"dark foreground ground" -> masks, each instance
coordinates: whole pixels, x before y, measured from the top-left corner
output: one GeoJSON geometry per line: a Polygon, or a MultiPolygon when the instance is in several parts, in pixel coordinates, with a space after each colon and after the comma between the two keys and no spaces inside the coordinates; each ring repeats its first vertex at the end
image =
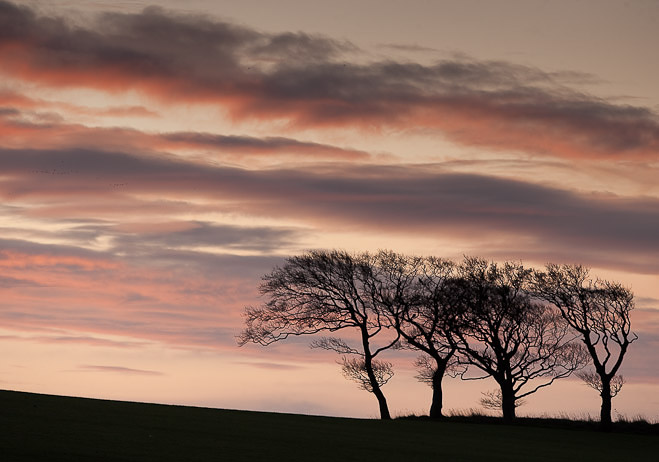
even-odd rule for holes
{"type": "Polygon", "coordinates": [[[401,419],[393,421],[364,420],[184,407],[60,397],[16,392],[0,391],[0,461],[311,461],[555,461],[564,460],[587,461],[659,461],[659,436],[655,434],[638,434],[622,432],[604,433],[574,425],[562,429],[532,421],[528,424],[506,425],[489,422],[479,423],[451,420],[439,422],[420,419],[401,419]]]}

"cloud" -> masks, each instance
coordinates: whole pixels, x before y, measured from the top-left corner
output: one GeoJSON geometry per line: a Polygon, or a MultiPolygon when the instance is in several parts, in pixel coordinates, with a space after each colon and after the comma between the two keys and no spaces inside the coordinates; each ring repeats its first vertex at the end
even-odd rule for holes
{"type": "Polygon", "coordinates": [[[0,89],[0,117],[13,116],[30,115],[24,111],[31,110],[38,110],[42,112],[47,109],[56,110],[60,110],[78,115],[124,117],[134,116],[141,117],[157,117],[156,113],[142,106],[133,105],[129,106],[113,106],[98,108],[65,103],[58,101],[50,101],[42,99],[31,98],[17,92],[6,89],[0,89]]]}
{"type": "Polygon", "coordinates": [[[206,133],[184,132],[164,133],[161,138],[174,147],[178,145],[199,148],[213,148],[228,153],[259,155],[300,155],[305,156],[310,160],[334,159],[355,160],[367,160],[370,156],[367,152],[350,149],[345,149],[323,144],[311,142],[305,142],[283,137],[271,137],[259,138],[248,136],[224,135],[218,135],[206,133]]]}
{"type": "MultiPolygon", "coordinates": [[[[268,253],[283,247],[292,245],[297,239],[298,233],[294,230],[263,227],[253,227],[221,225],[196,221],[197,222],[177,223],[178,229],[168,231],[158,230],[152,230],[140,233],[123,233],[115,232],[112,242],[113,250],[121,252],[138,253],[148,249],[158,248],[161,252],[163,249],[213,247],[238,250],[250,250],[268,253]]],[[[112,231],[98,230],[106,235],[112,236],[112,231]]],[[[129,230],[136,229],[135,225],[120,228],[129,230]]],[[[166,224],[155,224],[156,227],[166,227],[166,224]]]]}
{"type": "Polygon", "coordinates": [[[442,51],[435,48],[427,47],[416,44],[411,44],[389,43],[379,44],[378,47],[381,48],[390,49],[395,51],[416,52],[427,52],[436,53],[442,51]]]}
{"type": "Polygon", "coordinates": [[[74,344],[84,346],[123,348],[134,348],[144,346],[146,342],[113,340],[91,336],[75,335],[54,335],[23,337],[16,337],[22,340],[28,340],[54,344],[74,344]]]}
{"type": "Polygon", "coordinates": [[[0,324],[6,329],[38,335],[32,339],[44,342],[78,343],[93,346],[123,346],[126,342],[132,346],[146,342],[160,343],[193,349],[235,349],[235,336],[241,320],[239,314],[245,304],[256,303],[259,277],[281,261],[281,257],[245,256],[155,248],[149,253],[123,255],[118,251],[94,251],[69,246],[3,239],[0,243],[0,269],[5,277],[12,280],[33,281],[30,285],[0,287],[5,307],[0,313],[0,324]],[[107,336],[121,336],[122,341],[106,340],[107,336]]]}
{"type": "MultiPolygon", "coordinates": [[[[651,197],[623,197],[610,194],[586,193],[493,176],[445,171],[440,165],[404,166],[338,164],[318,167],[254,170],[189,162],[173,157],[78,149],[66,150],[0,150],[0,166],[8,179],[0,187],[0,195],[36,202],[22,212],[31,216],[110,219],[116,220],[121,212],[160,214],[193,209],[195,201],[206,201],[206,212],[236,213],[252,217],[295,220],[309,229],[338,230],[347,228],[394,233],[419,233],[430,236],[478,238],[486,248],[488,240],[499,242],[506,236],[508,244],[502,249],[489,249],[516,252],[582,256],[588,261],[599,260],[606,265],[619,265],[643,272],[653,272],[658,266],[659,200],[651,197]]],[[[146,245],[149,238],[159,248],[192,246],[196,243],[266,251],[293,242],[297,231],[291,229],[239,228],[199,222],[188,222],[186,229],[145,235],[140,239],[101,226],[73,227],[72,232],[104,233],[126,248],[146,245]]]]}
{"type": "Polygon", "coordinates": [[[17,287],[36,286],[40,285],[34,281],[29,280],[25,279],[16,278],[5,276],[0,276],[0,288],[12,288],[17,287]]]}
{"type": "MultiPolygon", "coordinates": [[[[93,148],[103,145],[105,149],[147,151],[159,150],[174,153],[192,150],[210,153],[214,159],[234,162],[249,161],[254,165],[256,160],[269,160],[275,163],[285,160],[301,160],[311,162],[336,161],[368,161],[372,156],[365,151],[284,137],[258,137],[242,135],[227,135],[199,132],[173,132],[153,134],[125,127],[119,128],[88,127],[83,125],[49,121],[46,123],[36,120],[40,117],[20,109],[21,105],[17,104],[12,107],[0,108],[0,146],[7,148],[20,148],[25,146],[28,140],[31,148],[53,149],[88,147],[93,148]]],[[[117,115],[150,112],[140,106],[127,108],[117,107],[94,111],[78,108],[71,109],[70,105],[62,107],[58,104],[52,104],[55,108],[75,112],[91,112],[102,115],[117,115]]],[[[36,106],[40,105],[40,101],[31,101],[36,106]]],[[[51,105],[44,101],[42,107],[47,107],[51,105]]]]}
{"type": "Polygon", "coordinates": [[[90,372],[100,372],[115,373],[131,375],[140,375],[159,376],[164,375],[162,372],[156,371],[137,369],[119,366],[88,365],[82,365],[77,367],[77,371],[90,372]]]}
{"type": "Polygon", "coordinates": [[[235,361],[234,364],[264,369],[273,370],[294,370],[303,369],[303,366],[270,362],[255,362],[239,361],[235,361]]]}
{"type": "Polygon", "coordinates": [[[650,108],[612,103],[570,88],[575,81],[583,81],[584,76],[574,72],[548,72],[506,62],[463,59],[444,60],[432,65],[390,61],[365,62],[350,58],[356,46],[327,38],[299,33],[266,34],[247,27],[198,16],[184,15],[152,7],[135,14],[108,13],[100,16],[94,24],[74,26],[61,18],[39,16],[30,9],[3,2],[0,41],[0,58],[6,75],[49,86],[94,88],[114,93],[134,89],[169,102],[212,104],[221,106],[237,119],[283,120],[297,127],[314,128],[342,126],[369,128],[430,129],[461,144],[571,158],[656,160],[659,150],[659,117],[650,108]]]}

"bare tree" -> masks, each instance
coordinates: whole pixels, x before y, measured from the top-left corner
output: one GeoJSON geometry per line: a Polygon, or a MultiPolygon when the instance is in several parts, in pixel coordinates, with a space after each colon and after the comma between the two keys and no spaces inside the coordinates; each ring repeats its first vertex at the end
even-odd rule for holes
{"type": "Polygon", "coordinates": [[[455,264],[451,261],[433,257],[422,258],[398,256],[398,258],[390,258],[389,264],[381,266],[396,276],[390,278],[397,282],[391,286],[399,289],[382,306],[387,309],[392,321],[407,345],[426,354],[417,361],[417,366],[421,368],[420,375],[416,377],[431,386],[433,392],[429,416],[433,418],[442,418],[443,398],[442,382],[446,373],[453,371],[457,346],[451,343],[447,331],[451,325],[450,320],[453,315],[446,301],[452,289],[450,282],[454,279],[455,264]]]}
{"type": "Polygon", "coordinates": [[[374,257],[368,253],[352,254],[342,251],[312,251],[302,255],[288,258],[282,267],[277,267],[269,274],[264,277],[260,289],[261,294],[269,298],[263,306],[246,308],[244,314],[246,327],[238,339],[240,346],[250,342],[266,345],[285,339],[291,335],[315,334],[323,331],[332,332],[344,329],[354,329],[358,333],[360,348],[356,350],[340,339],[321,341],[316,346],[344,353],[358,353],[363,361],[363,370],[368,379],[370,390],[377,398],[382,419],[391,419],[386,399],[381,389],[381,382],[378,378],[374,361],[377,355],[396,344],[398,340],[398,334],[385,335],[389,327],[388,318],[383,316],[373,289],[379,284],[374,281],[374,257]],[[382,341],[375,346],[375,336],[382,341]]]}
{"type": "Polygon", "coordinates": [[[584,366],[584,356],[567,324],[556,310],[549,305],[535,302],[527,292],[532,272],[519,264],[507,262],[502,265],[475,258],[466,258],[458,269],[459,276],[455,284],[454,302],[462,307],[451,332],[461,354],[459,360],[479,369],[484,375],[469,376],[463,373],[463,378],[468,380],[481,379],[490,376],[499,384],[501,409],[505,420],[514,420],[516,404],[520,399],[552,384],[556,380],[568,376],[584,366]]]}
{"type": "Polygon", "coordinates": [[[628,348],[639,337],[631,329],[630,313],[634,306],[633,293],[618,283],[589,278],[589,269],[578,265],[562,265],[548,264],[545,272],[535,272],[535,291],[537,296],[555,305],[569,325],[578,333],[591,359],[598,379],[591,378],[585,381],[599,392],[602,400],[600,416],[602,426],[607,429],[611,424],[612,399],[619,391],[622,384],[616,377],[628,348]]]}

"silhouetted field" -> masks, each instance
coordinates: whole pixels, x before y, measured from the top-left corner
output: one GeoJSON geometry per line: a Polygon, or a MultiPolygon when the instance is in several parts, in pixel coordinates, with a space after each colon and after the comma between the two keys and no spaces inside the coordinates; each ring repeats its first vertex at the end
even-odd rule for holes
{"type": "Polygon", "coordinates": [[[426,460],[459,461],[544,461],[571,460],[588,461],[655,460],[659,452],[659,438],[656,434],[604,433],[568,424],[563,429],[557,421],[547,428],[538,422],[511,425],[495,424],[489,421],[476,423],[463,418],[438,422],[419,418],[408,418],[386,421],[225,410],[60,397],[16,392],[0,391],[0,461],[280,461],[407,461],[426,460]]]}

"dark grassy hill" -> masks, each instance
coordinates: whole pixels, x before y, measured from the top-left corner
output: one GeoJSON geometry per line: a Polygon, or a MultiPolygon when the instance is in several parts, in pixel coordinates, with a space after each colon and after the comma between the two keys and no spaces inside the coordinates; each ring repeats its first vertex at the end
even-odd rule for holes
{"type": "Polygon", "coordinates": [[[549,428],[533,425],[507,425],[448,421],[437,422],[420,419],[403,419],[392,421],[365,420],[185,407],[61,397],[16,392],[0,391],[0,461],[281,461],[546,461],[569,460],[586,461],[659,460],[659,436],[618,433],[607,434],[579,428],[549,428]]]}

